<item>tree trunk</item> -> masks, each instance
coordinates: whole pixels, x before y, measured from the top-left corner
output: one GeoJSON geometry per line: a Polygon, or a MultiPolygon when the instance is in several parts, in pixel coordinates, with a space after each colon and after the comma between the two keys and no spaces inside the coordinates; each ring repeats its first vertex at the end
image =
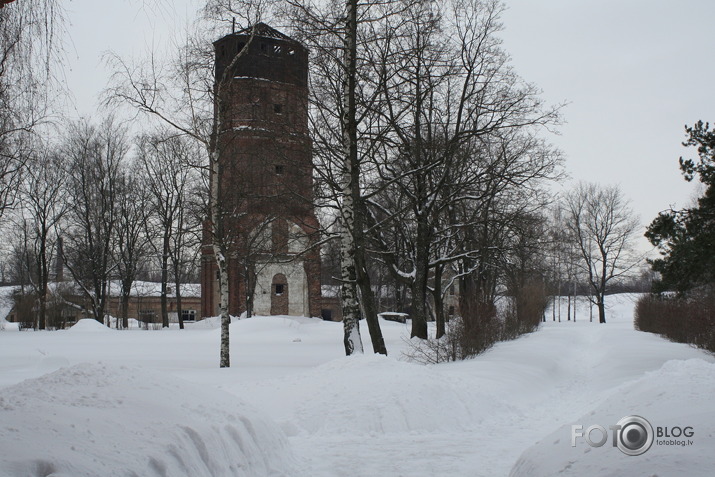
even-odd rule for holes
{"type": "Polygon", "coordinates": [[[576,288],[576,284],[574,281],[573,286],[574,305],[573,310],[573,321],[576,322],[576,311],[577,301],[576,288]]]}
{"type": "MultiPolygon", "coordinates": [[[[343,230],[341,237],[341,292],[344,332],[344,343],[346,355],[351,355],[355,353],[363,353],[363,349],[359,327],[360,309],[357,295],[356,278],[356,267],[354,259],[355,247],[352,234],[348,230],[343,230]]],[[[346,221],[350,220],[352,214],[348,212],[348,208],[352,209],[351,200],[347,203],[343,202],[343,217],[346,221]]]]}
{"type": "Polygon", "coordinates": [[[412,309],[413,307],[412,320],[411,337],[417,337],[423,339],[428,339],[427,316],[426,302],[427,300],[428,260],[429,240],[426,221],[423,217],[417,216],[417,235],[415,243],[416,250],[415,255],[415,276],[412,285],[412,309]]]}
{"type": "Polygon", "coordinates": [[[355,227],[355,214],[360,195],[359,184],[360,171],[358,161],[356,111],[357,41],[357,0],[346,0],[346,16],[344,46],[345,69],[343,83],[343,115],[341,123],[344,159],[342,175],[342,226],[341,241],[341,290],[344,331],[344,343],[346,355],[363,352],[359,328],[360,309],[357,294],[356,282],[357,278],[355,258],[356,249],[355,234],[363,232],[355,227]]]}
{"type": "Polygon", "coordinates": [[[605,306],[605,298],[603,294],[599,292],[597,299],[597,303],[599,319],[599,323],[606,323],[605,306]]]}
{"type": "Polygon", "coordinates": [[[366,268],[364,256],[364,248],[358,247],[356,258],[357,264],[357,282],[359,289],[362,308],[368,327],[369,332],[374,353],[379,354],[387,355],[386,347],[378,319],[374,296],[369,276],[366,268]]]}
{"type": "Polygon", "coordinates": [[[220,367],[230,367],[230,348],[229,331],[231,320],[228,310],[228,299],[229,295],[228,276],[228,268],[225,258],[219,249],[217,256],[217,262],[219,267],[220,303],[219,307],[220,311],[221,325],[220,360],[220,367]]]}
{"type": "Polygon", "coordinates": [[[562,289],[560,279],[558,282],[558,288],[557,292],[558,300],[558,313],[557,311],[558,317],[558,322],[561,322],[561,291],[562,289]]]}
{"type": "Polygon", "coordinates": [[[553,296],[552,311],[552,321],[556,322],[556,315],[557,297],[555,292],[553,296]]]}
{"type": "Polygon", "coordinates": [[[444,304],[442,294],[442,272],[443,266],[439,265],[435,267],[434,276],[434,283],[433,300],[435,305],[436,333],[435,337],[438,339],[446,334],[446,323],[444,309],[444,304]]]}
{"type": "MultiPolygon", "coordinates": [[[[220,352],[220,368],[230,367],[230,341],[229,336],[230,322],[230,316],[228,311],[229,291],[227,257],[222,247],[223,230],[223,219],[220,209],[220,177],[221,177],[217,139],[217,135],[221,125],[215,120],[215,127],[212,150],[210,154],[210,181],[210,203],[212,246],[219,273],[219,312],[221,323],[220,352]]],[[[220,96],[217,94],[217,102],[220,102],[220,96]]]]}
{"type": "Polygon", "coordinates": [[[244,266],[245,274],[244,278],[245,284],[245,305],[246,317],[249,318],[253,316],[254,300],[256,281],[255,265],[249,264],[249,260],[247,257],[244,266]]]}
{"type": "Polygon", "coordinates": [[[181,282],[179,278],[178,270],[175,269],[175,282],[176,292],[175,290],[176,296],[176,306],[177,316],[179,324],[179,328],[183,330],[184,328],[184,322],[182,312],[182,300],[180,286],[181,282]]]}
{"type": "Polygon", "coordinates": [[[355,236],[355,247],[356,277],[362,311],[366,320],[374,353],[387,355],[387,351],[378,318],[374,295],[369,274],[368,273],[365,246],[366,239],[363,231],[367,220],[366,214],[368,213],[364,203],[361,199],[357,205],[355,225],[356,230],[362,231],[355,236]]]}
{"type": "Polygon", "coordinates": [[[122,310],[121,314],[122,324],[123,329],[128,329],[128,310],[130,299],[130,292],[128,288],[123,290],[121,300],[121,304],[122,310]]]}
{"type": "Polygon", "coordinates": [[[169,249],[169,244],[170,236],[167,229],[165,229],[164,234],[162,251],[161,274],[161,308],[162,328],[169,328],[168,307],[167,293],[168,275],[169,249]]]}
{"type": "MultiPolygon", "coordinates": [[[[42,330],[46,329],[46,320],[47,312],[46,308],[48,284],[48,271],[46,245],[46,234],[42,232],[40,237],[39,270],[39,285],[38,289],[39,309],[39,329],[42,330]]],[[[43,226],[43,230],[47,228],[43,226]]]]}

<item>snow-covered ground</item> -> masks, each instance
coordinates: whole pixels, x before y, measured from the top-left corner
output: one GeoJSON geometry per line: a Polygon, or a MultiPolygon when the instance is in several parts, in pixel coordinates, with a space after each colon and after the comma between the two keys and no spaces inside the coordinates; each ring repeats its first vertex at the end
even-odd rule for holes
{"type": "Polygon", "coordinates": [[[190,325],[187,330],[115,331],[86,320],[69,330],[52,332],[0,331],[0,476],[264,476],[494,476],[711,475],[715,465],[715,359],[704,352],[632,330],[633,295],[610,297],[609,324],[588,323],[588,311],[579,309],[578,322],[546,322],[538,332],[497,346],[474,360],[426,367],[401,360],[410,324],[382,321],[390,356],[342,357],[342,324],[304,318],[258,317],[232,323],[232,368],[218,369],[219,330],[208,322],[190,325]],[[691,446],[655,444],[641,456],[627,456],[608,442],[603,447],[592,447],[580,436],[572,448],[572,425],[609,427],[630,414],[643,416],[656,428],[692,428],[691,446]]]}

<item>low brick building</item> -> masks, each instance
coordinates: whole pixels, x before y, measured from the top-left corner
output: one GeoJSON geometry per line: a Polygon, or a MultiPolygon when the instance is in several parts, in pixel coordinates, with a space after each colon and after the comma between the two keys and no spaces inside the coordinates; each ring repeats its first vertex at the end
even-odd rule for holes
{"type": "MultiPolygon", "coordinates": [[[[128,309],[128,317],[147,323],[161,323],[161,284],[156,282],[137,281],[133,286],[128,309]]],[[[180,289],[182,308],[182,314],[185,321],[193,321],[200,319],[201,299],[200,286],[196,284],[182,284],[180,289]]],[[[121,298],[118,283],[113,282],[110,287],[110,294],[107,305],[107,314],[117,317],[121,316],[121,298]]],[[[169,285],[167,289],[167,305],[170,323],[178,322],[176,289],[174,285],[169,285]]]]}

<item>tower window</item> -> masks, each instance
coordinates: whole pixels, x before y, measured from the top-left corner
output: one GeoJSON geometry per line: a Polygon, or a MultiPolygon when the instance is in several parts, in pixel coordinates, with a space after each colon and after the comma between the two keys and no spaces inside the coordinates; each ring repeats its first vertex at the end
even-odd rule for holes
{"type": "Polygon", "coordinates": [[[283,110],[283,105],[281,104],[274,104],[274,113],[278,114],[282,114],[283,110]]]}
{"type": "Polygon", "coordinates": [[[284,172],[284,166],[282,165],[275,165],[275,173],[278,175],[282,175],[284,172]]]}
{"type": "Polygon", "coordinates": [[[275,287],[275,294],[278,296],[282,295],[284,292],[284,285],[282,284],[276,284],[275,287]]]}

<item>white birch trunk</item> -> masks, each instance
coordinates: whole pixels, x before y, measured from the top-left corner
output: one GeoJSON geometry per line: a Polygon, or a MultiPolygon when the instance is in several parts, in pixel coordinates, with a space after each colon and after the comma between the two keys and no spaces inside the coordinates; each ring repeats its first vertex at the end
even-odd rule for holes
{"type": "MultiPolygon", "coordinates": [[[[221,321],[220,356],[220,367],[230,367],[230,342],[229,333],[230,317],[228,309],[229,289],[227,258],[222,247],[222,217],[220,210],[219,198],[220,178],[218,145],[214,144],[213,149],[210,153],[211,169],[210,202],[212,247],[219,272],[219,313],[221,321]]],[[[216,132],[220,130],[220,124],[216,124],[216,132]]]]}
{"type": "Polygon", "coordinates": [[[355,242],[354,233],[360,233],[355,226],[356,198],[359,198],[359,166],[357,162],[357,139],[355,94],[356,84],[356,48],[357,26],[357,0],[346,0],[346,32],[344,40],[345,66],[343,85],[343,104],[342,133],[344,156],[342,176],[342,215],[343,225],[341,235],[341,291],[344,331],[344,342],[346,355],[363,352],[363,348],[359,328],[360,309],[358,300],[356,283],[355,242]]]}

